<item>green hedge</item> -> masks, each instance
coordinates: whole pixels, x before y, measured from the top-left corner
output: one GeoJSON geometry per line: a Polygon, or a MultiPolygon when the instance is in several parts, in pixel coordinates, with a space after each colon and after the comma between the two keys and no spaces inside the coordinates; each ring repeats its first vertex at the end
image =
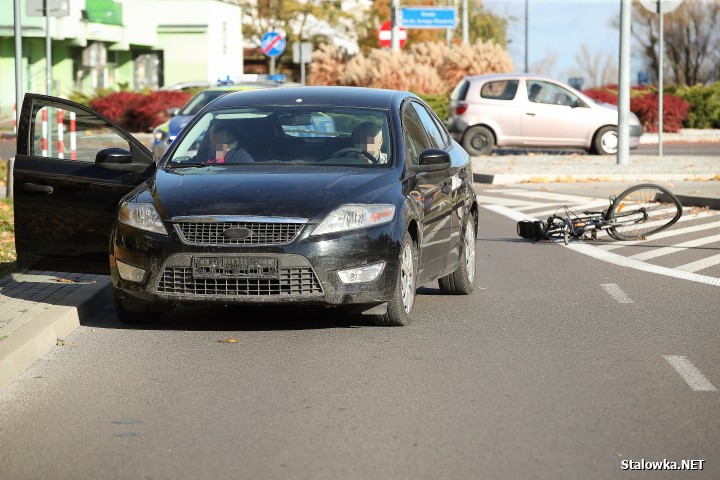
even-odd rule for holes
{"type": "Polygon", "coordinates": [[[672,89],[674,94],[680,97],[687,102],[691,106],[686,124],[687,128],[703,129],[720,128],[720,81],[710,85],[704,86],[703,85],[674,87],[672,89]]]}
{"type": "Polygon", "coordinates": [[[448,111],[448,106],[450,93],[440,93],[438,94],[418,94],[435,112],[440,119],[443,120],[447,117],[448,111]]]}

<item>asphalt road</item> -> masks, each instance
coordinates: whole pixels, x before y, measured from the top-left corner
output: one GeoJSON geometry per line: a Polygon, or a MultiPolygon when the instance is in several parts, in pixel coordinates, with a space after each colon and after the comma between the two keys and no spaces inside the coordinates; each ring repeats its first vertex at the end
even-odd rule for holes
{"type": "MultiPolygon", "coordinates": [[[[4,479],[151,479],[471,479],[484,478],[517,479],[720,478],[720,392],[701,387],[720,387],[720,356],[717,318],[720,302],[716,286],[630,269],[593,258],[560,244],[523,241],[515,235],[515,221],[483,208],[478,243],[478,289],[469,297],[442,296],[433,284],[419,291],[413,324],[400,328],[378,328],[336,311],[312,308],[232,308],[188,309],[168,316],[163,322],[140,328],[122,328],[109,304],[0,394],[0,476],[4,479]],[[704,460],[702,472],[624,471],[623,462],[704,460]]],[[[702,217],[691,222],[715,221],[702,217]]]]}

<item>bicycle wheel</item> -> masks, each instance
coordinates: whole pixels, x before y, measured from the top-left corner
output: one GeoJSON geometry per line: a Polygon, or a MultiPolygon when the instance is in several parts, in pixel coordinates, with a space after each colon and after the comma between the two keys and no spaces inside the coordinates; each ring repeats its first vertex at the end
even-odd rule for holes
{"type": "Polygon", "coordinates": [[[640,184],[629,188],[621,193],[614,201],[607,213],[606,219],[612,226],[608,231],[609,235],[618,240],[632,240],[643,239],[652,234],[665,229],[676,223],[682,214],[682,205],[675,195],[662,186],[653,184],[640,184]]]}

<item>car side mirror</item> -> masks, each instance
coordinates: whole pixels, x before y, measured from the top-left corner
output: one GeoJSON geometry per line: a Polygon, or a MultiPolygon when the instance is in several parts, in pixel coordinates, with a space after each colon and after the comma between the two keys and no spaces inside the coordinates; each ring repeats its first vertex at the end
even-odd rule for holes
{"type": "Polygon", "coordinates": [[[180,108],[175,107],[177,108],[172,108],[168,110],[168,114],[169,113],[171,117],[177,116],[179,114],[180,110],[180,108]]]}
{"type": "Polygon", "coordinates": [[[412,166],[412,171],[416,173],[427,172],[435,172],[447,169],[451,166],[450,156],[448,152],[440,149],[431,149],[424,150],[420,155],[418,165],[412,166]]]}
{"type": "Polygon", "coordinates": [[[127,150],[120,148],[113,147],[101,150],[96,154],[95,165],[101,168],[112,170],[129,171],[144,171],[147,167],[147,165],[132,163],[132,154],[127,150]]]}

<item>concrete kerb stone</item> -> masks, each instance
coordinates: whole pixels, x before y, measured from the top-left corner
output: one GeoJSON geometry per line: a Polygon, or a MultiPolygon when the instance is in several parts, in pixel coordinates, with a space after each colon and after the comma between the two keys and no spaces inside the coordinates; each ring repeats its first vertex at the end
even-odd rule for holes
{"type": "Polygon", "coordinates": [[[53,305],[20,327],[7,338],[0,342],[0,388],[4,387],[11,382],[56,345],[59,338],[64,338],[80,325],[81,319],[89,316],[98,305],[108,301],[112,290],[110,277],[98,276],[94,284],[86,284],[60,301],[57,305],[53,305]]]}

